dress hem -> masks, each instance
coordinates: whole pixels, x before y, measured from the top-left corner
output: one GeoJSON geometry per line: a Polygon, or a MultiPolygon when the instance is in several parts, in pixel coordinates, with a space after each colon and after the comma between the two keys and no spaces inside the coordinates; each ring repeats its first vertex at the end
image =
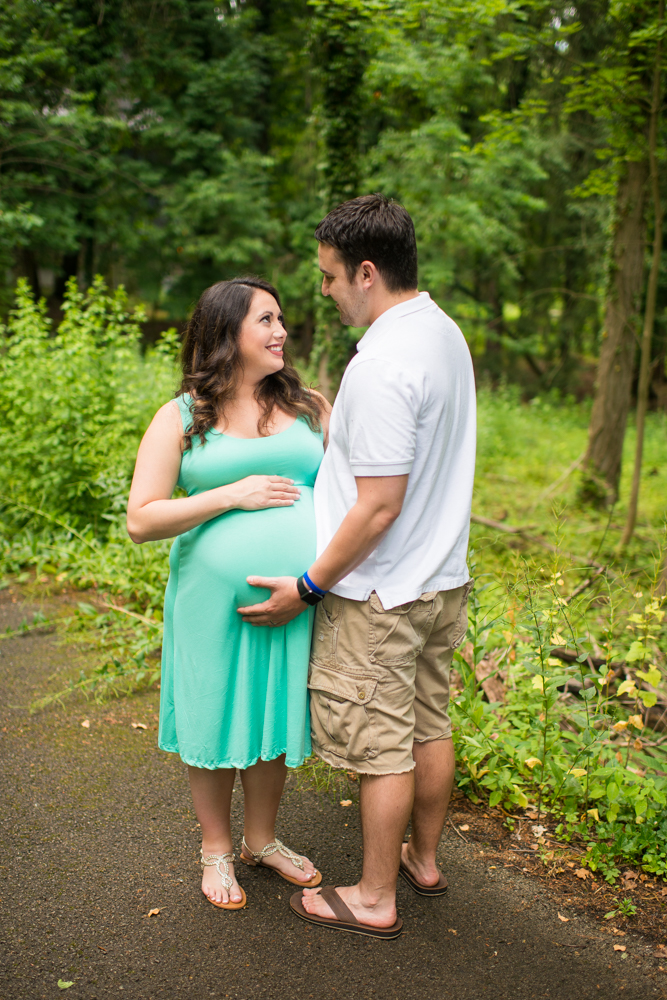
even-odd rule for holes
{"type": "MultiPolygon", "coordinates": [[[[259,760],[270,761],[275,759],[283,754],[287,755],[286,748],[264,751],[248,763],[241,763],[237,761],[209,762],[204,762],[194,758],[189,758],[182,755],[177,747],[168,746],[158,743],[158,748],[165,752],[178,754],[183,762],[189,766],[211,770],[236,768],[244,770],[256,764],[259,760]]],[[[300,767],[308,757],[312,756],[312,750],[309,754],[305,752],[298,762],[285,761],[287,767],[294,769],[300,767]]]]}

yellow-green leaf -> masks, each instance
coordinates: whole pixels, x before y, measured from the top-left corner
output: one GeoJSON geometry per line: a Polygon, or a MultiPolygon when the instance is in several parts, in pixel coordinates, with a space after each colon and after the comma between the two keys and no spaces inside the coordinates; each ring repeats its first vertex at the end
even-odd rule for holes
{"type": "Polygon", "coordinates": [[[631,644],[630,648],[625,657],[627,662],[634,662],[643,659],[647,652],[646,648],[641,641],[637,640],[631,644]]]}
{"type": "Polygon", "coordinates": [[[657,668],[654,665],[650,665],[647,671],[637,671],[637,676],[639,677],[647,683],[654,687],[660,683],[661,675],[657,668]]]}
{"type": "Polygon", "coordinates": [[[532,681],[532,685],[537,691],[544,692],[544,685],[542,675],[538,674],[533,677],[532,681]]]}
{"type": "Polygon", "coordinates": [[[531,757],[525,760],[525,765],[532,769],[536,766],[542,762],[536,757],[531,757]]]}
{"type": "Polygon", "coordinates": [[[634,679],[627,679],[620,684],[617,690],[617,694],[619,697],[626,693],[635,693],[636,689],[636,685],[634,679]]]}
{"type": "Polygon", "coordinates": [[[525,810],[528,806],[528,800],[525,794],[519,789],[514,786],[515,790],[514,789],[513,797],[519,806],[525,810]]]}
{"type": "Polygon", "coordinates": [[[657,697],[656,693],[648,691],[641,691],[639,695],[640,699],[645,707],[649,708],[654,706],[657,701],[657,697]]]}
{"type": "Polygon", "coordinates": [[[59,979],[57,983],[58,987],[62,990],[67,989],[74,985],[73,981],[66,981],[59,979]]]}
{"type": "Polygon", "coordinates": [[[587,772],[586,769],[580,768],[572,768],[568,773],[576,777],[581,777],[586,776],[587,772]]]}

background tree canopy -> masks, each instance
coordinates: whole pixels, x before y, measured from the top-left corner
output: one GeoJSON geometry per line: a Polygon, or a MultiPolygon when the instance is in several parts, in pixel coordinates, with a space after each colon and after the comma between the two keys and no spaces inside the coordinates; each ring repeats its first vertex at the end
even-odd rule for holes
{"type": "MultiPolygon", "coordinates": [[[[88,287],[97,273],[148,306],[147,337],[184,320],[204,286],[248,270],[265,275],[280,286],[296,352],[335,385],[357,335],[342,329],[319,295],[312,230],[328,207],[344,198],[376,189],[401,201],[414,216],[420,248],[421,283],[460,324],[471,347],[478,376],[519,382],[528,394],[555,389],[581,398],[591,393],[601,344],[608,349],[588,454],[590,498],[604,501],[617,495],[622,442],[633,389],[650,239],[657,211],[649,186],[651,113],[656,118],[656,164],[664,163],[663,92],[659,72],[665,58],[663,5],[652,0],[584,0],[579,4],[534,0],[222,0],[7,0],[0,13],[0,237],[5,308],[10,302],[16,277],[24,276],[58,319],[66,283],[73,276],[88,287]]],[[[650,357],[650,401],[667,407],[665,291],[660,281],[650,357]]]]}

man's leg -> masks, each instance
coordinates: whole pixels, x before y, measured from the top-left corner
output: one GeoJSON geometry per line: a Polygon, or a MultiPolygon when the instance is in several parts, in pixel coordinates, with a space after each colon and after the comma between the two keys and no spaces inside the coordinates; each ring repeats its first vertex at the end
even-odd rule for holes
{"type": "MultiPolygon", "coordinates": [[[[364,854],[362,878],[356,885],[338,888],[338,893],[360,922],[377,927],[391,927],[397,919],[395,896],[402,841],[413,804],[414,788],[414,770],[397,774],[361,775],[360,806],[364,854]]],[[[303,906],[310,913],[328,917],[335,916],[317,890],[304,889],[303,906]]]]}
{"type": "Polygon", "coordinates": [[[416,879],[425,886],[435,886],[439,878],[436,862],[436,854],[445,821],[455,775],[455,759],[448,708],[449,704],[449,675],[455,647],[461,643],[467,624],[467,602],[470,584],[450,591],[439,592],[435,602],[436,613],[432,630],[417,658],[415,686],[415,741],[411,750],[415,763],[415,792],[410,840],[402,849],[402,861],[416,879]]]}
{"type": "Polygon", "coordinates": [[[402,847],[403,862],[416,879],[425,886],[435,886],[440,878],[436,863],[436,853],[444,825],[454,779],[455,763],[453,741],[449,738],[413,743],[413,754],[416,764],[414,773],[415,790],[411,821],[411,834],[409,842],[402,847]]]}

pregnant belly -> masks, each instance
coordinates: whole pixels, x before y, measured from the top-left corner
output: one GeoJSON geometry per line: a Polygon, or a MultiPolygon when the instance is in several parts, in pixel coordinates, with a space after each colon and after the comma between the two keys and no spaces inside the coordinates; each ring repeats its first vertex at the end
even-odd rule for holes
{"type": "Polygon", "coordinates": [[[231,511],[179,537],[179,591],[183,587],[208,588],[217,590],[222,600],[231,600],[235,607],[258,603],[270,597],[268,589],[249,586],[245,578],[250,575],[272,577],[285,575],[298,576],[306,570],[315,558],[316,542],[312,490],[302,487],[302,497],[293,507],[273,508],[257,511],[231,511]]]}

